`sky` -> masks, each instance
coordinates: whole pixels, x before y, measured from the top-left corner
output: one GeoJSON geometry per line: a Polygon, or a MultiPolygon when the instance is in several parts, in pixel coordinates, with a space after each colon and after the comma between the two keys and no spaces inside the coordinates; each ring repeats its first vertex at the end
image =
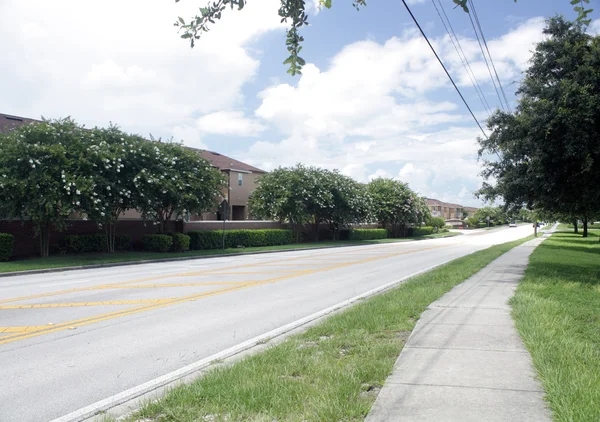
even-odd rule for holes
{"type": "MultiPolygon", "coordinates": [[[[367,6],[356,11],[349,0],[333,1],[333,9],[319,9],[317,0],[308,0],[310,26],[301,29],[305,40],[301,55],[307,62],[302,75],[292,77],[286,73],[285,25],[277,15],[280,0],[249,0],[242,11],[228,10],[192,50],[173,25],[178,17],[190,18],[206,0],[29,0],[0,0],[0,113],[33,118],[57,118],[69,116],[88,127],[118,124],[124,131],[182,142],[186,145],[222,153],[266,170],[298,163],[336,169],[364,183],[378,176],[399,179],[424,196],[469,206],[482,205],[472,194],[481,186],[480,167],[477,160],[477,137],[483,135],[399,0],[367,0],[367,6]]],[[[568,0],[473,0],[495,66],[511,108],[516,104],[515,92],[536,42],[543,40],[544,19],[560,13],[573,20],[576,16],[568,0]]],[[[484,129],[488,112],[476,92],[431,0],[408,0],[410,7],[484,129]]],[[[501,106],[467,14],[454,7],[452,0],[440,0],[491,110],[501,106]]],[[[594,0],[590,32],[600,33],[600,5],[594,0]]]]}

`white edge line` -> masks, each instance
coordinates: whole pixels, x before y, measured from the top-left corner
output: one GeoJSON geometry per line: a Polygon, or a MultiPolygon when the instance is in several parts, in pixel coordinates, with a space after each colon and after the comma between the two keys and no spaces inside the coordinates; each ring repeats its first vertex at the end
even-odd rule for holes
{"type": "Polygon", "coordinates": [[[383,292],[411,278],[448,263],[457,258],[452,258],[408,275],[397,280],[376,288],[315,313],[248,340],[232,347],[142,384],[55,419],[49,422],[80,422],[138,397],[206,368],[213,362],[225,359],[240,353],[271,339],[282,335],[343,308],[350,306],[356,302],[383,292]]]}

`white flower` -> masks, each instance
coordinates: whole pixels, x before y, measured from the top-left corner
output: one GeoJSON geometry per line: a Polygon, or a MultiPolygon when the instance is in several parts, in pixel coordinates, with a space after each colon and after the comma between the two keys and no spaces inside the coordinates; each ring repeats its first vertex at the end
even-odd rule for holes
{"type": "Polygon", "coordinates": [[[78,190],[76,190],[76,194],[79,195],[80,195],[80,191],[78,190]]]}
{"type": "Polygon", "coordinates": [[[109,192],[111,190],[110,186],[107,186],[106,188],[109,192]]]}
{"type": "Polygon", "coordinates": [[[102,212],[100,214],[102,217],[106,215],[104,214],[106,213],[102,212]]]}

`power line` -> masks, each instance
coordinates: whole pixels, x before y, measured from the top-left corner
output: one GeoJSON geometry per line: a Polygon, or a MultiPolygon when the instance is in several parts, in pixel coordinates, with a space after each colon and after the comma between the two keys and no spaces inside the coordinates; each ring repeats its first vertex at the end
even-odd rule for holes
{"type": "Polygon", "coordinates": [[[497,80],[505,102],[510,112],[512,112],[510,105],[504,90],[497,72],[491,55],[481,26],[478,17],[473,0],[469,0],[473,11],[474,16],[487,52],[495,74],[497,80]]]}
{"type": "Polygon", "coordinates": [[[401,0],[416,25],[429,46],[448,77],[468,110],[480,129],[486,139],[487,139],[487,136],[481,125],[475,116],[473,112],[468,104],[454,81],[443,63],[432,45],[424,32],[410,9],[405,0],[401,0]]]}
{"type": "Polygon", "coordinates": [[[491,115],[491,109],[475,76],[472,70],[469,62],[465,55],[461,45],[446,14],[441,2],[437,0],[448,22],[448,26],[442,17],[438,8],[434,0],[432,2],[454,47],[455,51],[456,51],[479,98],[489,115],[491,115]],[[448,27],[449,26],[452,32],[452,36],[448,27]],[[456,42],[453,40],[456,39],[456,42]]]}
{"type": "Polygon", "coordinates": [[[501,107],[505,112],[505,108],[496,83],[493,76],[486,56],[481,41],[479,34],[477,30],[471,13],[467,13],[475,33],[479,46],[491,79],[497,95],[500,102],[501,107]]]}

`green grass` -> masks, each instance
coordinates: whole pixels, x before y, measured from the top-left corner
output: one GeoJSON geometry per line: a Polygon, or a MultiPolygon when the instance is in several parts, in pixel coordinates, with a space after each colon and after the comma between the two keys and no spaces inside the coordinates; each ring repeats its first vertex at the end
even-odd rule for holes
{"type": "Polygon", "coordinates": [[[531,255],[529,266],[512,302],[513,312],[517,327],[530,353],[546,394],[546,398],[552,410],[555,421],[600,421],[600,246],[597,233],[590,232],[588,239],[572,233],[558,232],[541,244],[531,255]]]}
{"type": "Polygon", "coordinates": [[[396,239],[385,239],[361,241],[327,241],[315,243],[307,243],[262,247],[234,248],[222,250],[210,250],[190,251],[178,253],[159,253],[138,251],[126,252],[117,252],[113,254],[102,253],[57,255],[53,255],[46,259],[36,258],[23,259],[5,262],[0,262],[0,273],[53,268],[63,268],[67,267],[142,261],[150,260],[189,257],[216,256],[224,254],[240,254],[252,252],[281,251],[309,248],[339,247],[357,245],[364,245],[376,243],[391,243],[441,237],[449,237],[458,233],[441,233],[439,234],[414,238],[396,239]]]}
{"type": "Polygon", "coordinates": [[[439,268],[413,278],[391,291],[362,302],[283,342],[233,365],[214,369],[191,384],[175,388],[159,401],[147,404],[127,421],[175,421],[179,422],[204,421],[362,421],[367,414],[417,320],[428,305],[511,248],[531,238],[498,245],[456,260],[439,268]]]}

